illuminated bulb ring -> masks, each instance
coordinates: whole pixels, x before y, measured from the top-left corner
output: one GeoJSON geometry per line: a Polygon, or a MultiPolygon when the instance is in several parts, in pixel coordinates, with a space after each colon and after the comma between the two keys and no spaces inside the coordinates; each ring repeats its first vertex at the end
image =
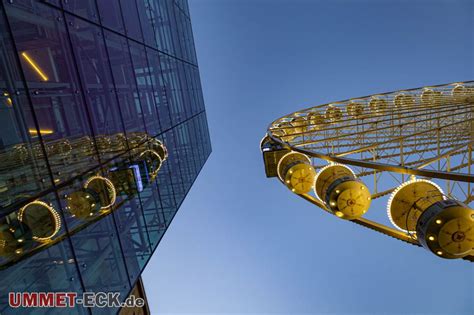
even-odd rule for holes
{"type": "Polygon", "coordinates": [[[288,156],[294,154],[300,154],[304,156],[308,161],[311,166],[311,160],[307,155],[297,152],[291,151],[293,152],[289,152],[282,156],[282,157],[279,161],[277,165],[277,172],[279,179],[283,182],[285,181],[280,173],[280,167],[283,160],[288,156]]]}
{"type": "Polygon", "coordinates": [[[53,207],[42,201],[36,200],[34,201],[29,203],[21,208],[18,213],[18,220],[24,224],[23,219],[24,213],[26,210],[26,208],[32,205],[37,205],[41,206],[45,208],[49,211],[53,218],[54,222],[54,231],[49,236],[45,237],[41,237],[33,236],[33,240],[39,241],[42,242],[47,241],[53,238],[59,231],[61,227],[61,221],[60,217],[58,213],[53,207]]]}
{"type": "MultiPolygon", "coordinates": [[[[153,138],[153,141],[159,146],[163,149],[164,153],[164,159],[162,161],[163,163],[166,159],[167,161],[168,155],[168,151],[166,147],[160,140],[153,138]]],[[[263,139],[262,140],[263,142],[263,139]]],[[[160,159],[161,161],[161,158],[160,159]]]]}
{"type": "Polygon", "coordinates": [[[144,154],[149,153],[150,153],[156,157],[160,162],[158,169],[153,172],[151,174],[153,178],[156,177],[156,176],[158,172],[161,168],[162,162],[163,162],[161,158],[157,152],[153,150],[149,149],[144,151],[139,155],[140,159],[144,154]]]}
{"type": "Polygon", "coordinates": [[[357,177],[353,170],[349,167],[343,164],[331,162],[332,163],[328,164],[322,168],[320,170],[316,175],[313,187],[313,191],[317,199],[322,202],[325,203],[316,192],[316,184],[319,177],[322,172],[329,168],[333,166],[339,166],[345,168],[350,171],[354,178],[358,178],[357,177]]]}
{"type": "Polygon", "coordinates": [[[400,227],[397,225],[392,217],[390,209],[394,198],[399,191],[403,188],[413,183],[418,182],[424,182],[433,185],[439,191],[442,196],[443,200],[447,200],[442,189],[440,186],[433,182],[425,179],[416,179],[416,178],[407,181],[403,183],[394,190],[390,196],[390,197],[387,204],[387,214],[390,221],[395,228],[399,230],[408,234],[412,234],[416,231],[409,231],[400,227]]]}
{"type": "Polygon", "coordinates": [[[110,196],[110,202],[108,205],[100,207],[102,211],[111,207],[115,204],[116,200],[116,196],[117,196],[115,187],[113,183],[108,179],[104,177],[98,175],[90,177],[85,183],[83,188],[88,189],[89,184],[94,180],[103,180],[106,185],[108,189],[107,189],[110,193],[109,198],[110,196]]]}

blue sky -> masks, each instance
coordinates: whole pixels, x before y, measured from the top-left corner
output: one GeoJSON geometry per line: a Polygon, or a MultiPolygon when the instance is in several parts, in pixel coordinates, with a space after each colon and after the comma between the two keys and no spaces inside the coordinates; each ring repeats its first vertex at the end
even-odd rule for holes
{"type": "Polygon", "coordinates": [[[309,106],[392,90],[474,79],[474,1],[388,1],[220,0],[189,0],[194,34],[213,147],[211,156],[191,190],[143,275],[152,313],[273,313],[296,314],[433,314],[474,315],[474,266],[464,261],[449,261],[438,259],[427,251],[402,243],[331,216],[294,195],[276,180],[265,177],[259,143],[269,123],[278,117],[309,106]]]}

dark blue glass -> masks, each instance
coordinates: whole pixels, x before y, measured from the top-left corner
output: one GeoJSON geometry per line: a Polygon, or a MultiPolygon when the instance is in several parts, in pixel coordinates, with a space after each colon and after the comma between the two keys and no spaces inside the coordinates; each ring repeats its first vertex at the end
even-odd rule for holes
{"type": "Polygon", "coordinates": [[[162,89],[166,96],[168,104],[170,117],[171,121],[173,125],[177,124],[185,119],[185,110],[184,105],[180,91],[179,72],[177,65],[177,60],[164,54],[160,54],[160,62],[162,73],[163,82],[162,89]]]}
{"type": "MultiPolygon", "coordinates": [[[[26,79],[41,134],[54,178],[56,184],[66,181],[76,172],[88,169],[97,164],[97,156],[93,145],[87,153],[81,151],[83,138],[92,136],[92,131],[77,75],[74,61],[63,20],[56,10],[42,4],[38,4],[30,8],[37,20],[26,14],[14,14],[10,20],[16,41],[16,45],[26,79]]],[[[31,135],[38,137],[38,133],[31,135]]]]}
{"type": "Polygon", "coordinates": [[[175,199],[178,206],[184,198],[185,193],[184,182],[181,167],[181,156],[180,151],[177,147],[175,136],[176,131],[172,129],[167,132],[163,133],[163,141],[169,149],[169,157],[166,164],[169,168],[169,172],[171,180],[172,189],[175,195],[175,199]]]}
{"type": "Polygon", "coordinates": [[[143,33],[144,42],[148,45],[156,48],[157,46],[155,38],[155,33],[154,29],[155,21],[155,17],[150,7],[148,0],[137,0],[137,7],[141,24],[142,33],[143,33]]]}
{"type": "MultiPolygon", "coordinates": [[[[56,245],[42,251],[37,254],[22,261],[7,269],[0,270],[0,276],[2,280],[0,283],[0,310],[1,314],[31,314],[32,309],[26,308],[12,308],[8,306],[8,292],[77,292],[78,296],[83,292],[75,258],[68,240],[66,239],[56,245]]],[[[66,309],[68,314],[88,314],[88,310],[80,306],[66,309]]],[[[34,314],[51,314],[51,308],[35,308],[34,314]]]]}
{"type": "Polygon", "coordinates": [[[150,79],[151,85],[153,89],[155,105],[157,109],[158,116],[160,125],[162,130],[165,130],[171,127],[170,105],[167,96],[169,92],[168,92],[164,82],[165,82],[164,76],[162,75],[161,68],[159,53],[155,50],[147,49],[146,52],[147,52],[150,75],[150,79]]]}
{"type": "Polygon", "coordinates": [[[99,21],[95,0],[63,0],[63,7],[65,11],[67,11],[91,21],[98,23],[99,21]]]}
{"type": "Polygon", "coordinates": [[[125,201],[121,206],[114,214],[119,234],[121,244],[129,276],[131,282],[134,283],[140,274],[145,264],[151,255],[151,248],[144,216],[139,198],[133,198],[133,199],[125,201]]]}
{"type": "Polygon", "coordinates": [[[129,42],[131,55],[133,63],[133,68],[139,92],[139,95],[141,103],[147,131],[150,136],[155,136],[161,131],[158,113],[154,95],[154,87],[152,83],[152,78],[154,69],[150,68],[147,58],[145,47],[142,45],[131,42],[129,42]]]}
{"type": "MultiPolygon", "coordinates": [[[[162,197],[159,192],[157,183],[155,182],[145,187],[143,191],[140,194],[140,199],[142,206],[146,226],[148,233],[151,248],[154,249],[160,240],[164,233],[166,229],[166,224],[164,215],[163,210],[162,201],[162,197]]],[[[166,166],[162,166],[162,169],[159,174],[157,180],[158,183],[163,181],[162,177],[166,178],[164,172],[166,166]]]]}
{"type": "Polygon", "coordinates": [[[133,67],[128,44],[126,38],[107,31],[105,33],[108,53],[110,57],[110,63],[112,68],[112,72],[121,110],[123,122],[127,133],[140,131],[145,132],[144,116],[135,78],[136,74],[133,67]]]}
{"type": "MultiPolygon", "coordinates": [[[[122,300],[127,296],[176,213],[211,150],[198,71],[195,58],[186,0],[84,0],[50,0],[46,1],[16,0],[3,2],[0,6],[0,179],[0,230],[7,233],[0,236],[11,246],[0,252],[0,313],[6,314],[14,313],[5,306],[7,291],[100,291],[121,292],[122,300]],[[168,155],[157,173],[152,172],[153,159],[146,158],[146,150],[158,150],[151,137],[158,139],[167,147],[168,155]],[[29,209],[34,209],[35,216],[23,214],[29,209]]],[[[68,314],[114,314],[118,309],[95,308],[90,310],[80,307],[68,310],[68,314]]],[[[35,314],[49,314],[51,309],[35,309],[35,314]]]]}
{"type": "MultiPolygon", "coordinates": [[[[102,32],[100,28],[92,24],[69,15],[66,15],[66,20],[70,34],[80,76],[83,83],[83,87],[93,126],[95,137],[102,159],[111,157],[106,137],[125,132],[121,116],[121,109],[118,103],[109,61],[102,32]]],[[[120,151],[115,153],[125,152],[123,150],[120,151]]]]}
{"type": "Polygon", "coordinates": [[[113,216],[109,215],[94,223],[86,227],[86,228],[71,236],[72,243],[74,248],[79,268],[86,291],[99,292],[120,292],[126,296],[131,287],[126,269],[117,231],[114,222],[113,216]]]}
{"type": "Polygon", "coordinates": [[[119,1],[101,0],[97,0],[97,4],[102,25],[112,29],[120,33],[125,34],[125,28],[123,24],[122,12],[121,7],[119,1]]]}
{"type": "Polygon", "coordinates": [[[136,3],[136,0],[120,0],[121,8],[124,13],[123,15],[126,33],[128,37],[132,38],[139,41],[143,41],[143,37],[141,29],[140,20],[136,3]]]}

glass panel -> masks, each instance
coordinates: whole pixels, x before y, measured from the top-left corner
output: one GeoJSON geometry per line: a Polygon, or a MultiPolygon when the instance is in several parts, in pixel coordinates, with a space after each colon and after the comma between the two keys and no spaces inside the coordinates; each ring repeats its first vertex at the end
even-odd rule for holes
{"type": "Polygon", "coordinates": [[[162,26],[161,26],[163,19],[160,15],[159,10],[158,4],[156,0],[148,0],[148,6],[147,15],[152,25],[153,29],[154,41],[153,39],[154,44],[152,46],[159,49],[159,50],[164,51],[163,35],[161,34],[163,30],[162,26]]]}
{"type": "Polygon", "coordinates": [[[171,32],[173,47],[171,51],[170,54],[179,58],[182,58],[182,54],[180,45],[179,41],[178,28],[177,21],[174,12],[174,6],[175,8],[174,0],[163,0],[167,8],[168,14],[169,22],[171,26],[170,28],[171,32]]]}
{"type": "MultiPolygon", "coordinates": [[[[32,197],[38,192],[47,188],[52,184],[44,156],[44,153],[34,119],[34,115],[23,84],[17,61],[20,57],[27,78],[34,77],[33,81],[28,83],[29,87],[34,91],[31,95],[34,101],[39,94],[39,90],[50,82],[42,82],[41,75],[45,75],[46,71],[52,68],[42,69],[33,56],[27,53],[35,46],[35,38],[40,38],[41,26],[35,24],[42,19],[41,14],[35,12],[40,8],[47,9],[45,5],[40,4],[33,7],[28,7],[16,2],[5,6],[10,18],[10,23],[17,42],[18,54],[9,37],[8,30],[3,14],[0,17],[0,36],[1,44],[0,51],[0,128],[1,132],[0,141],[0,153],[2,157],[2,163],[0,169],[0,209],[13,205],[27,198],[32,197]]],[[[57,139],[58,135],[52,135],[53,131],[49,126],[45,129],[42,111],[48,111],[47,107],[37,106],[37,116],[40,121],[40,132],[49,147],[48,139],[57,139]]],[[[41,45],[36,48],[37,52],[47,53],[41,57],[46,57],[49,50],[41,45]]],[[[42,59],[45,65],[52,66],[53,63],[46,59],[42,59]]],[[[49,20],[45,19],[43,23],[47,25],[49,20]]],[[[60,86],[55,88],[60,91],[60,86]]]]}
{"type": "MultiPolygon", "coordinates": [[[[150,243],[152,250],[156,247],[158,243],[165,231],[166,225],[164,216],[163,211],[163,207],[161,203],[161,197],[156,183],[153,183],[144,188],[144,189],[140,194],[140,198],[150,241],[150,243]]],[[[158,182],[160,182],[160,178],[166,176],[164,170],[167,167],[163,166],[157,178],[158,182]]]]}
{"type": "Polygon", "coordinates": [[[120,239],[126,262],[129,276],[132,283],[135,282],[145,264],[151,255],[150,242],[139,198],[133,198],[133,199],[126,201],[114,214],[119,233],[120,239]]]}
{"type": "Polygon", "coordinates": [[[135,80],[135,75],[130,56],[129,49],[126,38],[109,32],[105,32],[107,48],[109,53],[113,76],[119,101],[126,132],[146,131],[143,118],[142,108],[135,80]]]}
{"type": "MultiPolygon", "coordinates": [[[[56,183],[64,182],[79,172],[90,168],[97,164],[97,155],[93,144],[90,139],[92,132],[75,70],[74,60],[69,45],[66,30],[62,21],[58,21],[58,13],[53,9],[40,3],[30,8],[22,10],[17,13],[10,12],[11,16],[10,20],[24,74],[31,92],[31,97],[53,175],[56,183]],[[84,150],[84,143],[90,144],[89,150],[84,150]]],[[[37,132],[30,134],[33,138],[38,136],[37,132]]]]}
{"type": "Polygon", "coordinates": [[[176,60],[177,72],[177,94],[181,96],[182,104],[184,108],[184,118],[186,119],[192,116],[192,112],[191,101],[190,96],[188,90],[188,84],[185,71],[185,65],[188,65],[187,64],[181,61],[176,60]]]}
{"type": "Polygon", "coordinates": [[[187,64],[185,64],[185,71],[187,79],[187,84],[186,89],[189,94],[191,111],[192,115],[194,115],[198,113],[200,109],[199,110],[198,101],[197,87],[196,82],[194,76],[194,66],[187,64]]]}
{"type": "Polygon", "coordinates": [[[148,45],[153,47],[157,47],[155,39],[154,26],[154,19],[153,21],[154,16],[151,11],[148,0],[137,0],[137,6],[141,24],[142,32],[143,32],[144,42],[148,45]]]}
{"type": "Polygon", "coordinates": [[[160,62],[162,73],[163,82],[162,89],[166,96],[166,98],[169,108],[170,112],[170,116],[173,126],[184,120],[185,118],[184,108],[181,93],[178,92],[179,86],[179,82],[178,71],[176,63],[176,59],[160,53],[160,62]]]}
{"type": "Polygon", "coordinates": [[[176,32],[178,39],[176,43],[174,44],[180,47],[181,54],[179,57],[185,60],[189,60],[188,55],[185,35],[186,37],[185,30],[185,18],[180,8],[175,3],[172,7],[173,9],[173,13],[175,18],[176,26],[176,32]]]}
{"type": "Polygon", "coordinates": [[[198,68],[194,68],[194,76],[197,88],[197,90],[198,98],[197,96],[199,112],[204,110],[204,102],[202,90],[202,86],[201,84],[199,72],[198,68]]]}
{"type": "Polygon", "coordinates": [[[125,25],[126,33],[128,37],[135,39],[141,42],[143,41],[143,38],[139,21],[140,21],[136,4],[136,0],[120,0],[120,5],[121,3],[122,11],[127,14],[123,14],[124,21],[125,25]]]}
{"type": "Polygon", "coordinates": [[[43,2],[48,3],[55,6],[59,8],[61,7],[60,0],[43,0],[43,2]]]}
{"type": "Polygon", "coordinates": [[[23,205],[15,211],[0,219],[0,269],[9,267],[28,258],[28,257],[39,253],[59,242],[64,238],[66,231],[59,206],[54,193],[51,193],[47,195],[23,205]]]}
{"type": "Polygon", "coordinates": [[[179,151],[177,147],[175,139],[174,130],[170,130],[163,135],[163,143],[165,143],[169,149],[169,157],[166,164],[169,168],[169,173],[171,180],[170,180],[175,197],[176,203],[179,205],[182,201],[184,197],[185,193],[183,178],[181,171],[180,158],[179,151]]]}
{"type": "Polygon", "coordinates": [[[101,21],[102,25],[110,28],[123,34],[125,34],[125,29],[123,24],[122,13],[119,1],[97,0],[97,4],[99,11],[101,21]]]}
{"type": "MultiPolygon", "coordinates": [[[[164,223],[169,226],[172,218],[177,210],[177,198],[174,191],[173,187],[175,182],[178,183],[181,181],[180,174],[177,170],[173,168],[173,165],[168,158],[160,170],[159,175],[157,178],[155,187],[152,189],[157,191],[159,195],[159,201],[160,201],[163,214],[164,223]]],[[[158,138],[165,144],[168,149],[168,153],[171,154],[169,150],[172,148],[173,143],[168,143],[165,137],[158,138]]],[[[157,235],[158,240],[160,238],[159,234],[161,229],[160,224],[156,227],[157,235]]],[[[145,208],[145,213],[147,213],[147,208],[145,208]]]]}
{"type": "Polygon", "coordinates": [[[65,11],[68,11],[89,20],[98,23],[99,21],[95,0],[63,0],[63,7],[65,11]]]}
{"type": "Polygon", "coordinates": [[[121,109],[117,102],[117,97],[113,83],[109,61],[102,34],[101,29],[85,21],[66,15],[66,19],[69,29],[81,78],[84,84],[85,90],[85,94],[91,115],[97,145],[102,159],[106,159],[122,152],[127,148],[113,150],[110,149],[110,137],[124,132],[121,116],[121,109]]]}
{"type": "Polygon", "coordinates": [[[156,136],[161,130],[159,123],[157,108],[155,104],[154,91],[152,83],[152,71],[148,64],[147,57],[144,46],[136,43],[130,42],[130,47],[131,55],[133,60],[134,72],[137,81],[143,113],[146,124],[147,131],[150,136],[156,136]]]}
{"type": "Polygon", "coordinates": [[[174,51],[173,46],[172,37],[171,24],[167,8],[165,1],[154,0],[150,0],[151,15],[152,14],[156,15],[155,19],[158,21],[155,25],[155,31],[156,41],[158,44],[158,49],[159,49],[167,53],[171,53],[174,51]]]}
{"type": "Polygon", "coordinates": [[[171,127],[171,119],[170,114],[169,103],[167,97],[166,98],[167,92],[164,86],[164,79],[161,72],[159,53],[154,50],[148,49],[146,50],[148,58],[150,73],[150,79],[152,87],[153,87],[155,104],[157,109],[158,116],[162,131],[171,127]]]}
{"type": "Polygon", "coordinates": [[[131,287],[129,282],[117,233],[114,223],[113,216],[109,215],[90,225],[81,231],[71,236],[72,243],[75,251],[80,272],[82,276],[86,291],[99,292],[120,292],[124,296],[128,293],[131,287]]]}
{"type": "Polygon", "coordinates": [[[188,19],[187,25],[189,41],[188,46],[189,44],[191,55],[191,63],[197,66],[197,58],[194,43],[194,39],[192,29],[191,21],[189,20],[188,19]]]}
{"type": "MultiPolygon", "coordinates": [[[[76,292],[79,296],[83,291],[80,282],[80,277],[77,271],[77,265],[68,240],[65,240],[43,251],[16,264],[13,268],[9,268],[0,270],[0,303],[0,312],[3,314],[31,314],[32,309],[26,308],[19,308],[13,309],[8,306],[8,292],[76,292]]],[[[66,309],[68,314],[88,314],[87,310],[81,306],[66,309]]],[[[34,308],[34,314],[51,314],[51,308],[34,308]]]]}

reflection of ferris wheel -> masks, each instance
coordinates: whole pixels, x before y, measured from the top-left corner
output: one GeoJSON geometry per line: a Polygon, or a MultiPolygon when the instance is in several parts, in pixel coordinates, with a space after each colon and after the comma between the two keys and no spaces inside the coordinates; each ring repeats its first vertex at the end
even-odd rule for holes
{"type": "Polygon", "coordinates": [[[474,262],[474,211],[468,206],[474,199],[474,172],[472,151],[474,142],[474,81],[405,90],[362,97],[313,107],[279,118],[270,125],[261,143],[267,177],[278,177],[291,191],[336,216],[415,245],[420,245],[442,258],[463,258],[474,262]],[[387,215],[379,215],[386,208],[387,215]]]}

